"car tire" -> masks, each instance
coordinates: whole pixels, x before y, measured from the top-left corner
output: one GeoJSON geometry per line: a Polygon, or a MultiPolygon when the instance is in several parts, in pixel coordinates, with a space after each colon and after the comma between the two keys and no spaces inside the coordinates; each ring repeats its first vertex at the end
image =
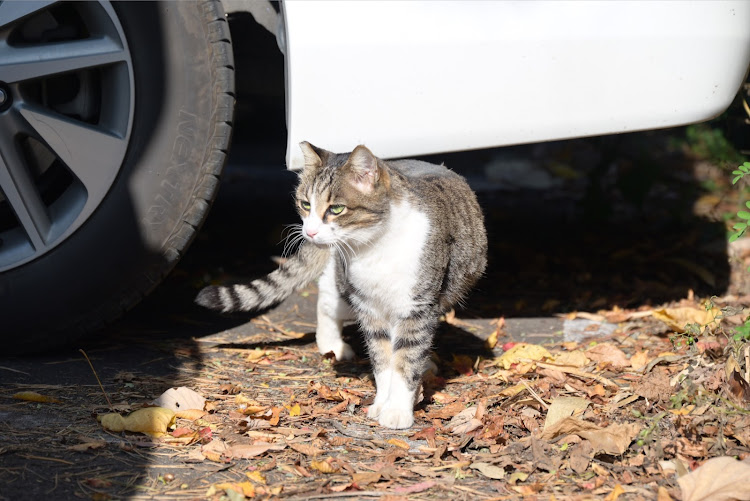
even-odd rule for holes
{"type": "MultiPolygon", "coordinates": [[[[167,275],[188,247],[205,218],[215,195],[230,143],[234,105],[234,68],[229,30],[220,2],[214,0],[197,2],[98,2],[97,10],[88,20],[109,12],[110,22],[119,22],[129,52],[134,103],[131,109],[127,149],[107,193],[74,232],[29,261],[7,267],[0,274],[0,338],[4,352],[15,353],[48,349],[68,343],[113,321],[135,305],[167,275]]],[[[20,101],[34,94],[25,87],[12,87],[20,101]]],[[[94,9],[90,2],[81,2],[76,8],[94,9]]],[[[15,229],[5,223],[7,235],[15,229]]],[[[103,110],[97,120],[105,121],[103,110]]],[[[0,258],[4,249],[0,238],[0,258]]],[[[110,104],[102,101],[102,110],[110,104]]]]}

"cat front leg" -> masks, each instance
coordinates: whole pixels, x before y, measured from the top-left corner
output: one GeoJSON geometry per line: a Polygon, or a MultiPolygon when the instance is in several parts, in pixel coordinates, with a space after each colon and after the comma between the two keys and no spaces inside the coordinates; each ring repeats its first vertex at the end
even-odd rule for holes
{"type": "Polygon", "coordinates": [[[368,346],[373,366],[377,388],[376,398],[368,413],[368,417],[375,419],[384,427],[399,429],[411,427],[414,421],[413,411],[424,372],[428,368],[430,352],[436,320],[417,315],[401,321],[393,331],[392,338],[368,346]]]}
{"type": "Polygon", "coordinates": [[[384,331],[367,332],[366,341],[369,356],[373,370],[376,389],[376,396],[373,402],[368,409],[368,417],[372,419],[378,419],[383,407],[389,399],[392,376],[393,372],[390,366],[392,350],[390,336],[384,331]]]}
{"type": "Polygon", "coordinates": [[[340,296],[335,283],[335,264],[332,258],[319,281],[319,294],[317,306],[317,316],[316,343],[321,354],[333,352],[337,360],[352,360],[355,355],[349,344],[343,341],[342,334],[344,320],[351,318],[352,314],[350,307],[340,296]]]}

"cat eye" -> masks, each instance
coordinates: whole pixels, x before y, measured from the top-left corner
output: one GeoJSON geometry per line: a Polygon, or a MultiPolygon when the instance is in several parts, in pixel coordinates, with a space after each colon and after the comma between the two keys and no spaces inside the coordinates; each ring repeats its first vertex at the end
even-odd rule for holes
{"type": "Polygon", "coordinates": [[[308,211],[311,209],[311,206],[309,202],[305,201],[300,201],[300,205],[303,210],[308,211]]]}
{"type": "Polygon", "coordinates": [[[334,215],[338,215],[342,213],[346,207],[347,206],[341,205],[331,205],[328,209],[330,213],[334,215]]]}

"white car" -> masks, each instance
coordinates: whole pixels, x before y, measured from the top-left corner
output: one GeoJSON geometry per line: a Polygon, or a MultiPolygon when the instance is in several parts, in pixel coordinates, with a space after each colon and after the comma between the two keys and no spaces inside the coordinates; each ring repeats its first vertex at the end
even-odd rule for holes
{"type": "Polygon", "coordinates": [[[291,0],[279,3],[256,0],[133,2],[62,2],[25,0],[0,2],[0,336],[6,351],[48,348],[105,325],[136,304],[174,267],[201,225],[215,196],[230,141],[235,103],[235,64],[226,12],[249,11],[258,22],[257,29],[272,31],[285,60],[285,82],[272,92],[286,94],[288,168],[297,169],[303,162],[297,144],[304,139],[332,151],[348,151],[363,142],[381,157],[392,158],[675,126],[709,119],[726,110],[744,81],[750,60],[750,1],[335,1],[291,0]]]}

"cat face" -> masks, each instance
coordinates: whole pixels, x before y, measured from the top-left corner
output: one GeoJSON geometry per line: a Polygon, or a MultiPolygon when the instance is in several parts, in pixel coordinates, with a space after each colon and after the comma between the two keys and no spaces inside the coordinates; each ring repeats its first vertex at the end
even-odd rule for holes
{"type": "Polygon", "coordinates": [[[301,145],[305,158],[305,164],[296,193],[296,206],[302,220],[302,236],[313,244],[324,246],[343,246],[346,250],[370,242],[381,230],[389,212],[388,175],[371,152],[363,146],[359,146],[350,154],[336,154],[315,147],[304,141],[301,145]]]}

